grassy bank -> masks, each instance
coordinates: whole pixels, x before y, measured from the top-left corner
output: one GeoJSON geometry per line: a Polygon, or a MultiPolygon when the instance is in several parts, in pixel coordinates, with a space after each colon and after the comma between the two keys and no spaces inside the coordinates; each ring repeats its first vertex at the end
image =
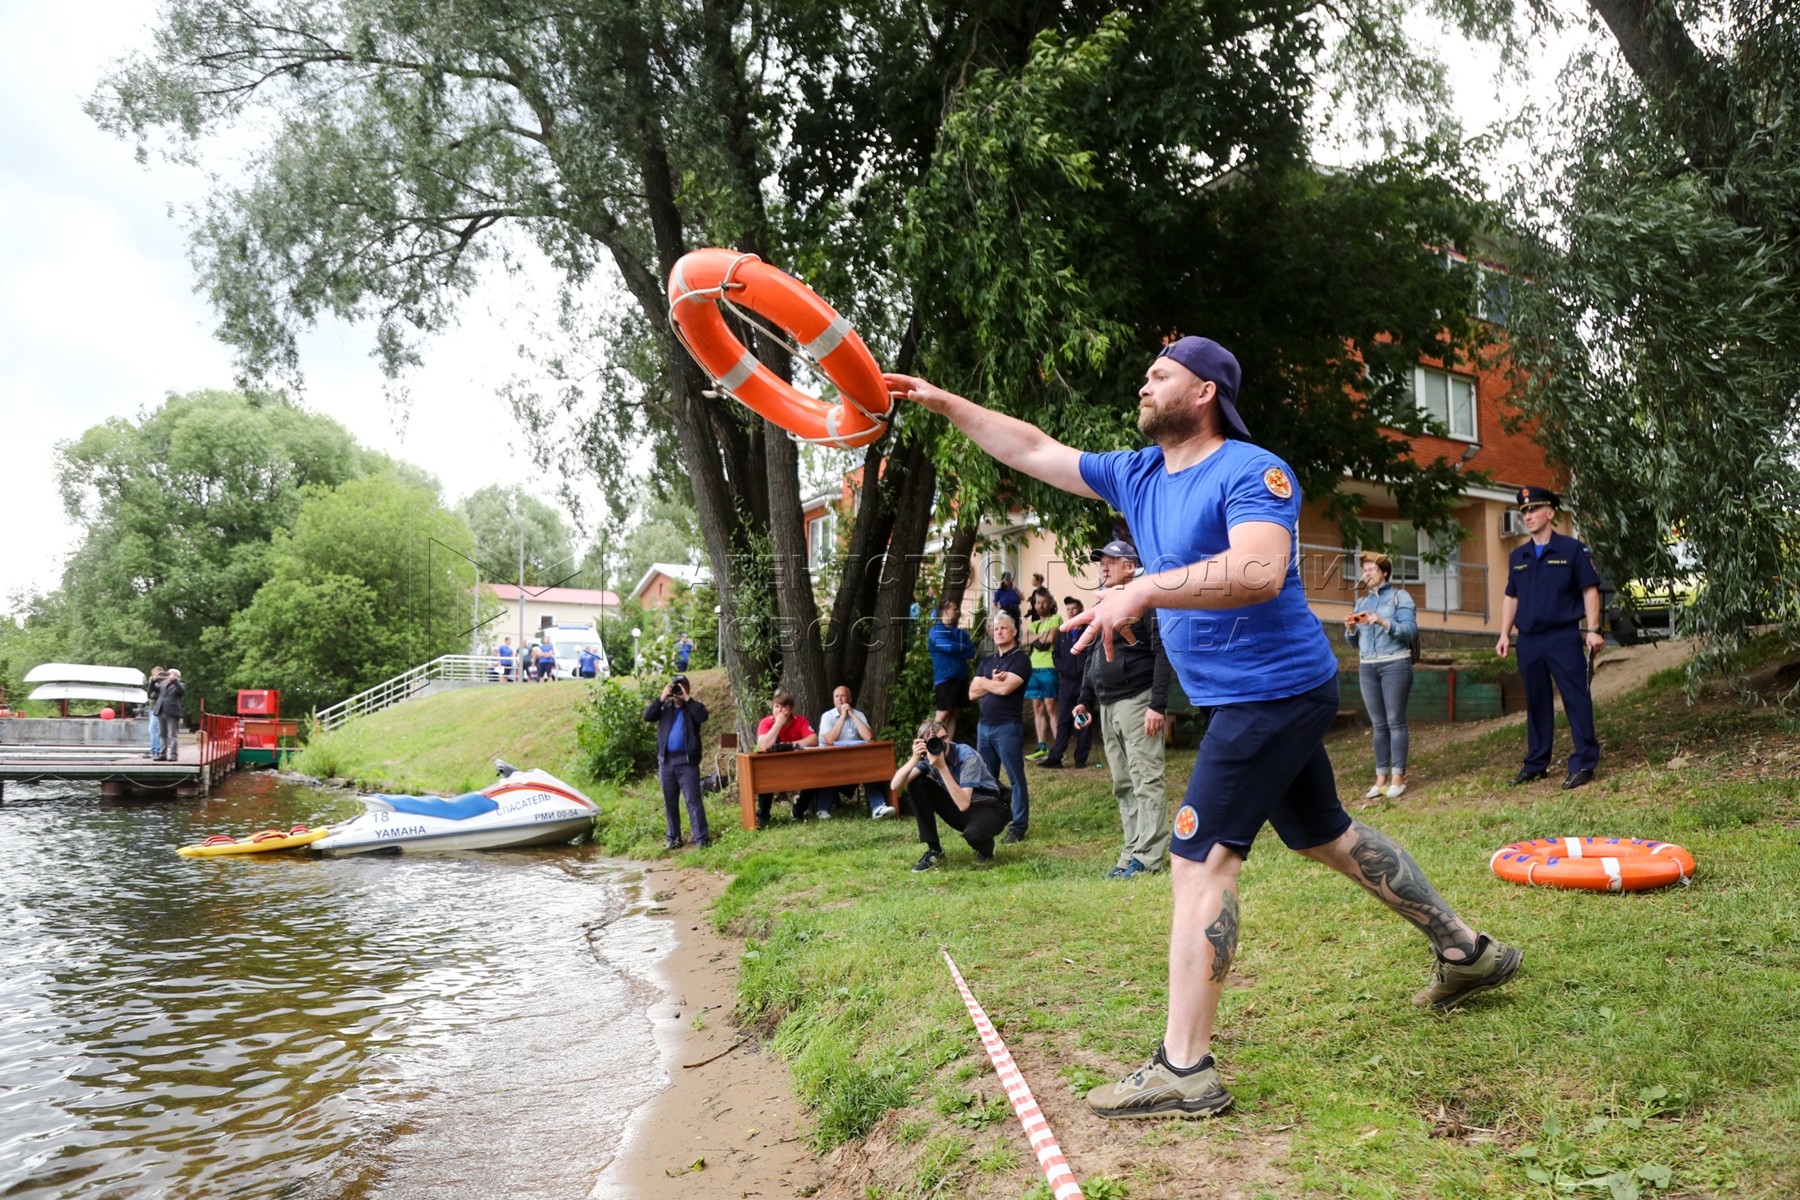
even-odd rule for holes
{"type": "MultiPolygon", "coordinates": [[[[1429,968],[1421,940],[1348,884],[1266,839],[1244,873],[1244,945],[1224,1008],[1219,1053],[1240,1108],[1214,1124],[1101,1124],[1081,1111],[1079,1091],[1138,1064],[1160,1037],[1170,897],[1165,879],[1106,882],[1118,835],[1104,772],[1033,772],[1033,836],[984,873],[952,838],[949,869],[917,877],[906,870],[919,852],[909,823],[778,824],[760,836],[733,831],[695,861],[736,874],[716,915],[748,935],[742,1008],[792,1064],[821,1148],[835,1148],[846,1193],[875,1197],[1027,1194],[1038,1176],[938,955],[947,946],[998,1023],[1049,1115],[1090,1194],[1147,1198],[1200,1195],[1476,1198],[1557,1194],[1792,1197],[1800,1164],[1800,902],[1800,740],[1774,713],[1719,696],[1690,708],[1674,675],[1600,717],[1608,757],[1600,782],[1579,792],[1505,786],[1523,750],[1516,723],[1426,748],[1404,800],[1357,813],[1405,842],[1448,898],[1480,925],[1526,947],[1526,966],[1514,985],[1447,1017],[1422,1016],[1407,1001],[1429,968]],[[1517,888],[1490,875],[1487,856],[1509,840],[1580,833],[1619,833],[1677,840],[1696,852],[1701,874],[1689,888],[1621,897],[1517,888]]],[[[1360,793],[1369,764],[1366,736],[1333,745],[1347,801],[1360,793]]],[[[617,848],[646,852],[654,832],[622,812],[607,835],[617,848]]],[[[1192,753],[1171,756],[1171,786],[1185,783],[1192,753]]]]}
{"type": "MultiPolygon", "coordinates": [[[[760,835],[737,828],[735,796],[712,798],[715,848],[678,857],[734,876],[715,918],[746,936],[740,1011],[791,1065],[820,1150],[833,1152],[834,1194],[868,1197],[1044,1195],[1030,1150],[1013,1121],[938,953],[947,946],[1018,1058],[1090,1196],[1141,1199],[1198,1195],[1410,1197],[1450,1200],[1521,1196],[1792,1197],[1800,1173],[1800,814],[1800,737],[1772,711],[1719,695],[1689,706],[1675,677],[1662,676],[1644,694],[1599,713],[1606,758],[1600,780],[1583,791],[1505,787],[1522,754],[1522,727],[1433,731],[1420,737],[1406,798],[1356,813],[1406,843],[1446,896],[1478,925],[1526,948],[1525,966],[1515,983],[1449,1016],[1420,1015],[1407,1001],[1429,968],[1423,941],[1345,881],[1264,839],[1244,872],[1244,934],[1216,1048],[1239,1107],[1214,1123],[1103,1123],[1085,1115],[1079,1092],[1141,1062],[1161,1035],[1170,895],[1163,877],[1108,883],[1119,830],[1105,772],[1033,772],[1032,836],[982,872],[952,836],[948,868],[916,877],[907,870],[919,852],[911,822],[777,823],[760,835]],[[1514,887],[1491,876],[1487,856],[1506,841],[1584,833],[1652,836],[1688,845],[1700,863],[1692,887],[1619,897],[1514,887]]],[[[614,852],[659,855],[661,802],[642,784],[609,801],[601,837],[614,852]]],[[[1367,734],[1333,744],[1346,802],[1357,804],[1369,767],[1367,734]]],[[[478,772],[492,753],[526,758],[488,717],[467,769],[478,772]]],[[[1192,752],[1170,755],[1171,787],[1186,783],[1192,752]]],[[[450,761],[442,734],[429,759],[450,761]]]]}

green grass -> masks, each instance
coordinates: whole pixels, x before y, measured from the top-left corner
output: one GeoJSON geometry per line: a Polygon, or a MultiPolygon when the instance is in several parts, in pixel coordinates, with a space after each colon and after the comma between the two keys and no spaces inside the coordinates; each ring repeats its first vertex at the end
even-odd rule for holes
{"type": "MultiPolygon", "coordinates": [[[[1263,838],[1243,873],[1243,937],[1215,1048],[1239,1106],[1213,1123],[1099,1123],[1078,1108],[1079,1092],[1143,1061],[1162,1033],[1170,895],[1166,877],[1108,883],[1119,831],[1105,772],[1032,772],[1032,836],[982,872],[952,834],[946,868],[916,877],[907,870],[919,852],[911,822],[776,823],[761,835],[738,829],[735,796],[711,798],[716,847],[677,857],[733,876],[712,915],[744,938],[738,1015],[789,1065],[820,1151],[866,1138],[864,1196],[1031,1195],[1039,1176],[941,958],[948,948],[1053,1115],[1079,1178],[1113,1200],[1212,1194],[1485,1200],[1489,1197],[1792,1197],[1800,1153],[1800,739],[1777,711],[1718,696],[1690,705],[1678,681],[1658,679],[1638,698],[1602,708],[1603,772],[1586,790],[1505,786],[1522,756],[1523,729],[1495,727],[1416,756],[1406,798],[1355,813],[1403,842],[1468,919],[1527,951],[1515,983],[1444,1017],[1418,1013],[1407,1001],[1429,970],[1424,942],[1346,881],[1263,838]],[[1700,865],[1691,887],[1620,896],[1513,887],[1488,872],[1488,855],[1507,841],[1574,834],[1646,835],[1687,845],[1700,865]]],[[[659,857],[662,809],[652,786],[635,785],[608,802],[600,837],[616,853],[659,857]]],[[[405,774],[422,744],[453,753],[447,730],[408,729],[409,752],[338,759],[405,774]]],[[[1366,736],[1332,744],[1348,804],[1368,772],[1366,736]]],[[[475,772],[491,754],[520,755],[482,708],[483,738],[464,769],[475,772]]],[[[1193,753],[1171,753],[1171,789],[1185,785],[1193,753]]]]}

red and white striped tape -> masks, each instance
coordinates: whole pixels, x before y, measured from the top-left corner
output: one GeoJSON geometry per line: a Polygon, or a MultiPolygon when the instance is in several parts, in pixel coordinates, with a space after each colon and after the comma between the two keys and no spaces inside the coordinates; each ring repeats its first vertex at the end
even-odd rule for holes
{"type": "Polygon", "coordinates": [[[972,993],[948,952],[944,950],[943,955],[978,1032],[1017,1116],[1031,1144],[1056,1200],[1073,1200],[1084,1195],[1048,1123],[1006,1046],[972,993]]]}

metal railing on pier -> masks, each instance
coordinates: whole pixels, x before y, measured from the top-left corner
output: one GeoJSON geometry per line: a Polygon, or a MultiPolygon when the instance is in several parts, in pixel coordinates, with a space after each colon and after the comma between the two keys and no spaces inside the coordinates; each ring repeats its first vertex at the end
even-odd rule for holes
{"type": "Polygon", "coordinates": [[[385,681],[352,697],[317,711],[314,719],[323,731],[333,731],[355,717],[369,715],[422,694],[436,682],[503,682],[492,670],[494,660],[491,656],[445,655],[385,681]]]}

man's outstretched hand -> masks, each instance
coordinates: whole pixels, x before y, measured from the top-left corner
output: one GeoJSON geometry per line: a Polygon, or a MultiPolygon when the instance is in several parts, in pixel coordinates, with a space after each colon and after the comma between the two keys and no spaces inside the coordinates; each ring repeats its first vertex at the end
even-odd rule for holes
{"type": "Polygon", "coordinates": [[[1134,645],[1138,637],[1130,625],[1149,609],[1148,601],[1140,595],[1135,583],[1102,591],[1093,606],[1067,621],[1064,628],[1087,627],[1071,648],[1074,653],[1082,653],[1098,639],[1108,662],[1114,659],[1114,637],[1134,645]]]}
{"type": "Polygon", "coordinates": [[[891,395],[917,403],[933,412],[944,413],[951,402],[959,398],[919,377],[884,372],[883,379],[891,395]]]}

